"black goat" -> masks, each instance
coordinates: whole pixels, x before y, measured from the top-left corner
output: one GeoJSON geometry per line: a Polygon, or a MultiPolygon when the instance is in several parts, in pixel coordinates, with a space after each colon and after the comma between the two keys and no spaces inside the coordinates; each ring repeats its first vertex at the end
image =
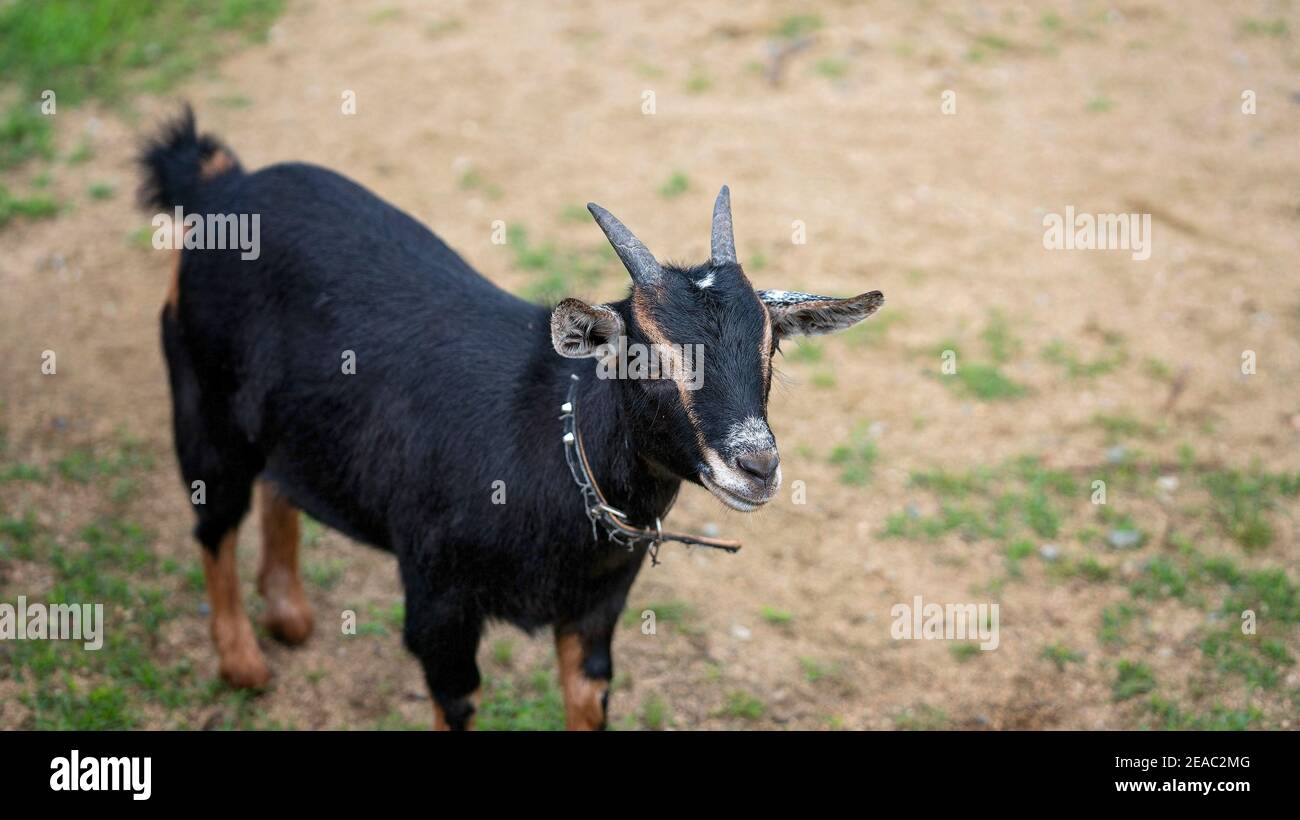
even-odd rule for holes
{"type": "Polygon", "coordinates": [[[629,527],[656,528],[684,480],[702,484],[733,509],[752,510],[772,499],[781,481],[777,453],[766,419],[772,357],[782,336],[830,332],[870,316],[884,300],[877,291],[846,300],[752,288],[735,256],[727,188],[714,206],[711,261],[691,268],[661,265],[621,223],[594,204],[590,209],[633,277],[629,298],[602,306],[566,298],[551,312],[498,289],[418,222],[335,172],[303,164],[279,164],[248,175],[221,142],[197,134],[190,110],[144,150],[146,206],[197,214],[260,215],[260,255],[215,248],[179,250],[173,284],[160,318],[173,400],[175,444],[185,482],[195,493],[196,537],[201,544],[221,675],[236,686],[262,687],[270,676],[238,592],[234,544],[256,480],[260,485],[263,556],[259,579],[269,631],[291,644],[307,639],[313,619],[297,573],[298,509],[356,539],[395,553],[406,595],[405,644],[422,662],[440,728],[468,728],[481,679],[474,658],[485,618],[505,619],[527,630],[554,625],[569,728],[596,728],[605,724],[612,633],[652,539],[632,538],[627,550],[611,525],[597,528],[568,464],[559,408],[566,402],[578,405],[585,472],[629,527]],[[664,351],[688,346],[702,351],[700,379],[690,383],[679,356],[662,378],[600,378],[599,369],[634,345],[664,351]]]}

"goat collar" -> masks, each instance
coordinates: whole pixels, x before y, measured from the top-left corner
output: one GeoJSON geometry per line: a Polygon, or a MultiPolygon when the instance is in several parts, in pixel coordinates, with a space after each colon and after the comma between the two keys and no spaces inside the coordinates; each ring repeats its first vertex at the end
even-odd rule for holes
{"type": "Polygon", "coordinates": [[[574,481],[583,496],[585,512],[591,522],[595,538],[598,525],[604,530],[610,541],[633,551],[638,545],[647,544],[653,567],[659,563],[657,557],[659,548],[664,541],[674,541],[692,546],[699,545],[734,553],[743,546],[740,542],[679,533],[662,530],[660,517],[656,517],[654,529],[638,527],[630,523],[627,514],[611,506],[594,478],[577,423],[576,390],[579,377],[573,373],[566,402],[561,406],[566,460],[574,481]]]}

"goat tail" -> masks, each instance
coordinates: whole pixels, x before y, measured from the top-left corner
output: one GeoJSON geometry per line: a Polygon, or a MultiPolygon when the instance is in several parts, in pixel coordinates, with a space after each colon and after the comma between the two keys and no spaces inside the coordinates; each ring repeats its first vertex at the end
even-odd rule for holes
{"type": "Polygon", "coordinates": [[[179,116],[164,126],[156,136],[145,143],[138,158],[143,174],[138,200],[145,209],[169,210],[193,204],[196,194],[202,186],[220,177],[244,173],[237,159],[227,147],[211,134],[198,135],[193,110],[187,102],[179,116]]]}

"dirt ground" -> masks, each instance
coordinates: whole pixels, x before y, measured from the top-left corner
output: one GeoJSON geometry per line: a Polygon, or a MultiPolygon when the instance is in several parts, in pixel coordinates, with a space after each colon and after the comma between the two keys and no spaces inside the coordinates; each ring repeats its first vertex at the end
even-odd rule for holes
{"type": "MultiPolygon", "coordinates": [[[[1293,3],[777,3],[290,2],[265,43],[242,48],[165,96],[135,100],[136,116],[88,105],[58,113],[59,146],[93,142],[93,159],[57,169],[50,189],[76,206],[47,221],[17,221],[0,231],[0,421],[8,438],[0,463],[38,465],[45,481],[0,481],[0,515],[35,518],[35,554],[0,553],[0,601],[50,590],[57,580],[41,549],[84,550],[83,527],[99,520],[140,525],[168,615],[141,632],[149,662],[179,671],[175,698],[122,682],[124,726],[425,727],[430,706],[417,664],[400,646],[400,588],[392,559],[310,525],[304,555],[318,632],[302,649],[262,640],[276,678],[267,692],[248,698],[217,687],[186,496],[171,455],[168,393],[156,327],[170,260],[138,240],[150,217],[131,206],[136,141],[186,98],[250,169],[283,160],[309,160],[345,173],[428,224],[493,282],[522,293],[541,275],[515,244],[492,244],[493,220],[524,228],[532,246],[594,254],[605,239],[575,208],[592,199],[616,212],[661,258],[704,260],[711,203],[720,183],[731,185],[738,249],[756,286],[847,295],[880,288],[888,301],[872,328],[785,351],[769,414],[782,454],[785,490],[767,510],[731,513],[700,488],[684,488],[670,525],[744,540],[736,557],[666,546],[661,567],[642,571],[616,644],[612,723],[619,728],[1127,728],[1188,725],[1236,714],[1254,728],[1294,728],[1300,689],[1293,608],[1300,553],[1295,492],[1278,492],[1262,506],[1272,537],[1248,551],[1221,523],[1204,471],[1241,470],[1282,477],[1300,470],[1300,204],[1297,200],[1300,26],[1293,3]],[[988,470],[991,498],[1024,486],[1005,466],[1025,455],[1078,484],[1050,501],[1061,525],[983,534],[956,527],[908,530],[941,514],[946,500],[914,474],[988,470]],[[1191,555],[1228,559],[1243,573],[1281,572],[1283,610],[1262,608],[1260,634],[1280,647],[1263,673],[1205,648],[1225,603],[1261,585],[1222,583],[1192,569],[1191,555]],[[893,639],[891,606],[923,600],[1000,604],[1000,645],[984,653],[964,642],[893,639]],[[1043,215],[1075,211],[1152,214],[1153,252],[1045,250],[1043,215]],[[809,38],[770,81],[771,48],[799,37],[809,38]],[[1142,582],[1170,565],[1184,574],[1186,593],[1142,582]],[[97,459],[84,483],[59,465],[87,450],[97,459]],[[1127,463],[1099,511],[1090,483],[1127,463]],[[349,608],[374,628],[344,637],[336,625],[349,608]],[[976,374],[994,383],[943,373],[943,349],[976,374]],[[641,634],[636,612],[657,611],[658,634],[641,634]],[[1143,532],[1139,548],[1116,549],[1114,532],[1143,532]],[[116,197],[87,198],[95,182],[112,183],[116,197]],[[57,375],[41,374],[44,350],[57,352],[57,375]],[[356,92],[356,115],[340,113],[345,90],[356,92]],[[1242,373],[1243,352],[1254,351],[1255,373],[1242,373]]],[[[550,637],[494,626],[480,651],[495,726],[552,726],[557,718],[550,637]]],[[[113,674],[90,667],[45,677],[0,670],[0,728],[40,726],[61,708],[74,725],[113,674]],[[50,706],[33,693],[67,686],[70,705],[50,706]]],[[[596,280],[564,280],[584,299],[621,297],[627,274],[606,258],[596,280]]],[[[245,526],[241,559],[246,596],[256,610],[257,533],[245,526]]],[[[116,615],[139,625],[138,605],[116,615]]]]}

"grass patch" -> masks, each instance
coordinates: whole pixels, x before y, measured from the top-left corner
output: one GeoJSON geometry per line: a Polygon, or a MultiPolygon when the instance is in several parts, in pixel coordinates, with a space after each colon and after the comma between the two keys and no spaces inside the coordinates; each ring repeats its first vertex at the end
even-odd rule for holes
{"type": "Polygon", "coordinates": [[[1126,633],[1128,628],[1139,613],[1138,609],[1123,603],[1108,606],[1102,610],[1098,641],[1105,646],[1116,646],[1123,645],[1126,641],[1126,633]]]}
{"type": "Polygon", "coordinates": [[[1053,663],[1058,672],[1063,672],[1069,663],[1082,663],[1084,656],[1079,652],[1072,650],[1060,643],[1055,643],[1045,647],[1041,654],[1042,658],[1053,663]]]}
{"type": "Polygon", "coordinates": [[[553,304],[578,289],[592,285],[600,279],[600,271],[612,250],[606,245],[597,251],[564,251],[549,242],[534,244],[529,241],[526,229],[515,224],[507,228],[507,244],[514,253],[514,262],[517,267],[534,275],[534,280],[523,289],[523,297],[536,303],[553,304]]]}
{"type": "Polygon", "coordinates": [[[720,715],[727,717],[752,721],[762,718],[766,710],[764,703],[756,697],[748,693],[736,690],[729,693],[720,715]]]}
{"type": "Polygon", "coordinates": [[[163,4],[148,0],[97,0],[91,4],[75,0],[44,0],[0,5],[0,76],[16,93],[17,100],[0,120],[0,169],[13,167],[36,157],[52,157],[52,123],[34,107],[45,89],[57,92],[57,105],[73,105],[91,98],[120,104],[134,93],[163,91],[223,51],[227,44],[221,34],[239,32],[253,38],[260,37],[282,8],[282,0],[181,0],[163,4]]]}
{"type": "Polygon", "coordinates": [[[659,189],[659,195],[667,199],[673,199],[683,194],[689,190],[690,184],[688,176],[679,171],[671,174],[669,177],[659,189]]]}
{"type": "Polygon", "coordinates": [[[1112,686],[1112,696],[1115,701],[1122,701],[1154,691],[1156,685],[1156,680],[1149,667],[1145,663],[1122,660],[1117,664],[1116,678],[1112,686]]]}
{"type": "Polygon", "coordinates": [[[974,643],[958,643],[951,647],[950,651],[955,660],[961,663],[968,661],[979,655],[981,651],[978,644],[974,643]]]}
{"type": "Polygon", "coordinates": [[[6,187],[0,184],[0,228],[4,227],[12,220],[18,218],[33,220],[50,218],[56,215],[59,209],[58,203],[50,197],[38,195],[24,198],[13,196],[6,187]]]}
{"type": "Polygon", "coordinates": [[[959,365],[956,370],[946,382],[956,388],[965,395],[984,401],[991,401],[1016,398],[1026,395],[1027,389],[1004,374],[996,364],[968,363],[959,365]]]}
{"type": "Polygon", "coordinates": [[[165,4],[144,0],[102,0],[89,4],[73,0],[44,0],[38,3],[6,4],[0,11],[0,73],[35,99],[40,89],[57,89],[59,104],[74,103],[93,97],[114,101],[142,86],[151,90],[175,81],[198,65],[199,53],[195,43],[207,41],[205,56],[218,53],[221,44],[211,41],[212,35],[224,31],[240,31],[257,38],[280,12],[281,0],[182,0],[165,4]]]}
{"type": "Polygon", "coordinates": [[[41,114],[35,105],[16,104],[0,117],[0,170],[15,167],[33,158],[50,159],[53,155],[53,129],[50,118],[41,114]]]}
{"type": "Polygon", "coordinates": [[[647,729],[655,731],[662,730],[668,723],[666,704],[660,696],[652,693],[643,702],[641,710],[641,724],[647,729]]]}
{"type": "Polygon", "coordinates": [[[1208,473],[1202,477],[1204,485],[1211,495],[1214,514],[1230,537],[1248,551],[1263,549],[1272,543],[1275,533],[1267,513],[1275,507],[1278,497],[1294,497],[1300,493],[1300,474],[1269,474],[1259,471],[1220,470],[1208,473]]]}
{"type": "Polygon", "coordinates": [[[1127,355],[1120,346],[1119,338],[1111,336],[1108,340],[1105,351],[1096,359],[1082,359],[1060,339],[1054,340],[1044,347],[1041,353],[1043,360],[1061,367],[1070,379],[1092,378],[1112,372],[1127,360],[1127,355]]]}
{"type": "Polygon", "coordinates": [[[1239,32],[1248,36],[1259,36],[1284,38],[1289,35],[1289,26],[1285,19],[1279,18],[1268,20],[1263,20],[1255,18],[1246,18],[1241,21],[1238,27],[1239,32]]]}
{"type": "Polygon", "coordinates": [[[1262,712],[1256,707],[1250,706],[1243,709],[1229,709],[1217,704],[1207,713],[1197,714],[1183,711],[1177,704],[1158,695],[1153,695],[1148,702],[1148,709],[1159,722],[1158,728],[1170,730],[1223,731],[1243,731],[1251,728],[1263,718],[1262,712]]]}
{"type": "Polygon", "coordinates": [[[843,58],[829,57],[818,59],[814,65],[814,71],[821,76],[833,80],[843,78],[848,72],[850,64],[848,60],[843,58]]]}
{"type": "Polygon", "coordinates": [[[564,710],[562,698],[548,670],[538,670],[525,681],[509,677],[489,677],[484,685],[482,701],[475,715],[475,727],[489,731],[512,730],[532,731],[547,730],[562,730],[564,726],[564,710]]]}
{"type": "Polygon", "coordinates": [[[764,606],[761,611],[761,616],[765,622],[777,626],[789,626],[793,621],[793,617],[792,613],[769,606],[764,606]]]}
{"type": "Polygon", "coordinates": [[[93,183],[88,188],[88,196],[93,200],[106,200],[110,199],[114,196],[116,191],[115,186],[109,183],[93,183]]]}
{"type": "Polygon", "coordinates": [[[926,705],[920,705],[912,709],[907,710],[895,717],[895,725],[897,729],[907,731],[935,731],[947,729],[951,720],[944,710],[926,705]]]}
{"type": "Polygon", "coordinates": [[[775,28],[774,35],[786,39],[796,39],[808,35],[821,29],[823,25],[822,19],[814,14],[801,14],[784,17],[775,28]]]}
{"type": "Polygon", "coordinates": [[[867,434],[864,427],[854,432],[849,443],[836,446],[830,454],[830,463],[841,468],[839,479],[841,483],[851,486],[864,486],[870,483],[874,465],[878,457],[877,445],[867,434]]]}
{"type": "Polygon", "coordinates": [[[685,625],[689,619],[694,617],[694,609],[688,602],[674,600],[647,603],[640,606],[629,607],[623,614],[622,621],[625,626],[636,626],[642,623],[642,613],[648,610],[654,613],[656,624],[664,624],[685,625]]]}

